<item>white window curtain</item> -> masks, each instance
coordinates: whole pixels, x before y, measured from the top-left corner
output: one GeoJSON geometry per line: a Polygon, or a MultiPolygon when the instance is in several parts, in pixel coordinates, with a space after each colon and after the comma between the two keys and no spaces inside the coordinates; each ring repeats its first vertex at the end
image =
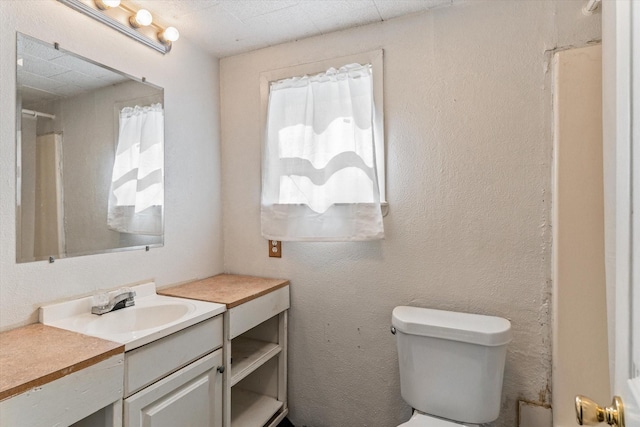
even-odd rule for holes
{"type": "Polygon", "coordinates": [[[350,64],[318,75],[292,78],[272,83],[270,89],[266,137],[263,154],[261,220],[263,236],[271,240],[294,241],[352,241],[382,239],[384,234],[376,164],[373,123],[373,86],[371,65],[350,64]]]}
{"type": "Polygon", "coordinates": [[[163,229],[162,215],[164,200],[164,116],[162,105],[158,103],[147,106],[124,107],[119,114],[119,136],[113,170],[108,208],[108,225],[110,229],[124,233],[150,235],[162,235],[163,229]]]}

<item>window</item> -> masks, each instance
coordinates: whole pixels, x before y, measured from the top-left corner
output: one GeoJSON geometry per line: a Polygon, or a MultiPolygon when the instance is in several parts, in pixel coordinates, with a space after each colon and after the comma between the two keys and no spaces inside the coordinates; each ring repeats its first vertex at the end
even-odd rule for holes
{"type": "Polygon", "coordinates": [[[313,64],[262,74],[262,92],[265,136],[263,154],[261,219],[263,237],[273,240],[322,241],[343,241],[380,239],[384,237],[381,204],[384,200],[384,146],[382,126],[382,50],[330,62],[341,64],[338,68],[325,68],[329,62],[313,64]],[[309,72],[320,68],[322,72],[309,72]]]}

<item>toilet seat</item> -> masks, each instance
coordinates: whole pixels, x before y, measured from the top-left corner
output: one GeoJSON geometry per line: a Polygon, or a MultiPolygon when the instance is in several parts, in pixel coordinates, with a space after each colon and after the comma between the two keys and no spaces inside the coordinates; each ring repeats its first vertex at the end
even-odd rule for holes
{"type": "Polygon", "coordinates": [[[413,414],[410,420],[398,426],[399,427],[472,427],[477,426],[472,424],[463,424],[439,418],[434,417],[414,410],[413,414]]]}

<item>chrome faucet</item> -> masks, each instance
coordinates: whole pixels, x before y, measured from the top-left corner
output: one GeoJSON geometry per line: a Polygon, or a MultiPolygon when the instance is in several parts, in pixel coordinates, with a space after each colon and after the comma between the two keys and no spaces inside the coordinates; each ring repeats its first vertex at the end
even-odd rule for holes
{"type": "Polygon", "coordinates": [[[134,299],[136,292],[129,289],[121,289],[111,298],[109,298],[109,294],[103,294],[98,297],[98,305],[92,306],[90,313],[100,315],[135,305],[135,301],[134,299]]]}

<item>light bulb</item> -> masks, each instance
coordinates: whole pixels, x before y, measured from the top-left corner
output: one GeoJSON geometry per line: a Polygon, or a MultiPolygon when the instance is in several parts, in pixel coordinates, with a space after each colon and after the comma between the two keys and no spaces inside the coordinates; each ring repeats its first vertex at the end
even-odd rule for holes
{"type": "Polygon", "coordinates": [[[95,3],[98,8],[102,10],[105,10],[119,6],[121,2],[120,0],[95,0],[95,3]]]}
{"type": "Polygon", "coordinates": [[[131,25],[137,28],[150,25],[152,22],[152,15],[148,10],[144,9],[140,9],[135,15],[130,18],[131,25]]]}
{"type": "Polygon", "coordinates": [[[158,34],[158,37],[162,43],[169,43],[177,41],[179,38],[179,31],[174,27],[168,27],[163,31],[158,34]]]}

